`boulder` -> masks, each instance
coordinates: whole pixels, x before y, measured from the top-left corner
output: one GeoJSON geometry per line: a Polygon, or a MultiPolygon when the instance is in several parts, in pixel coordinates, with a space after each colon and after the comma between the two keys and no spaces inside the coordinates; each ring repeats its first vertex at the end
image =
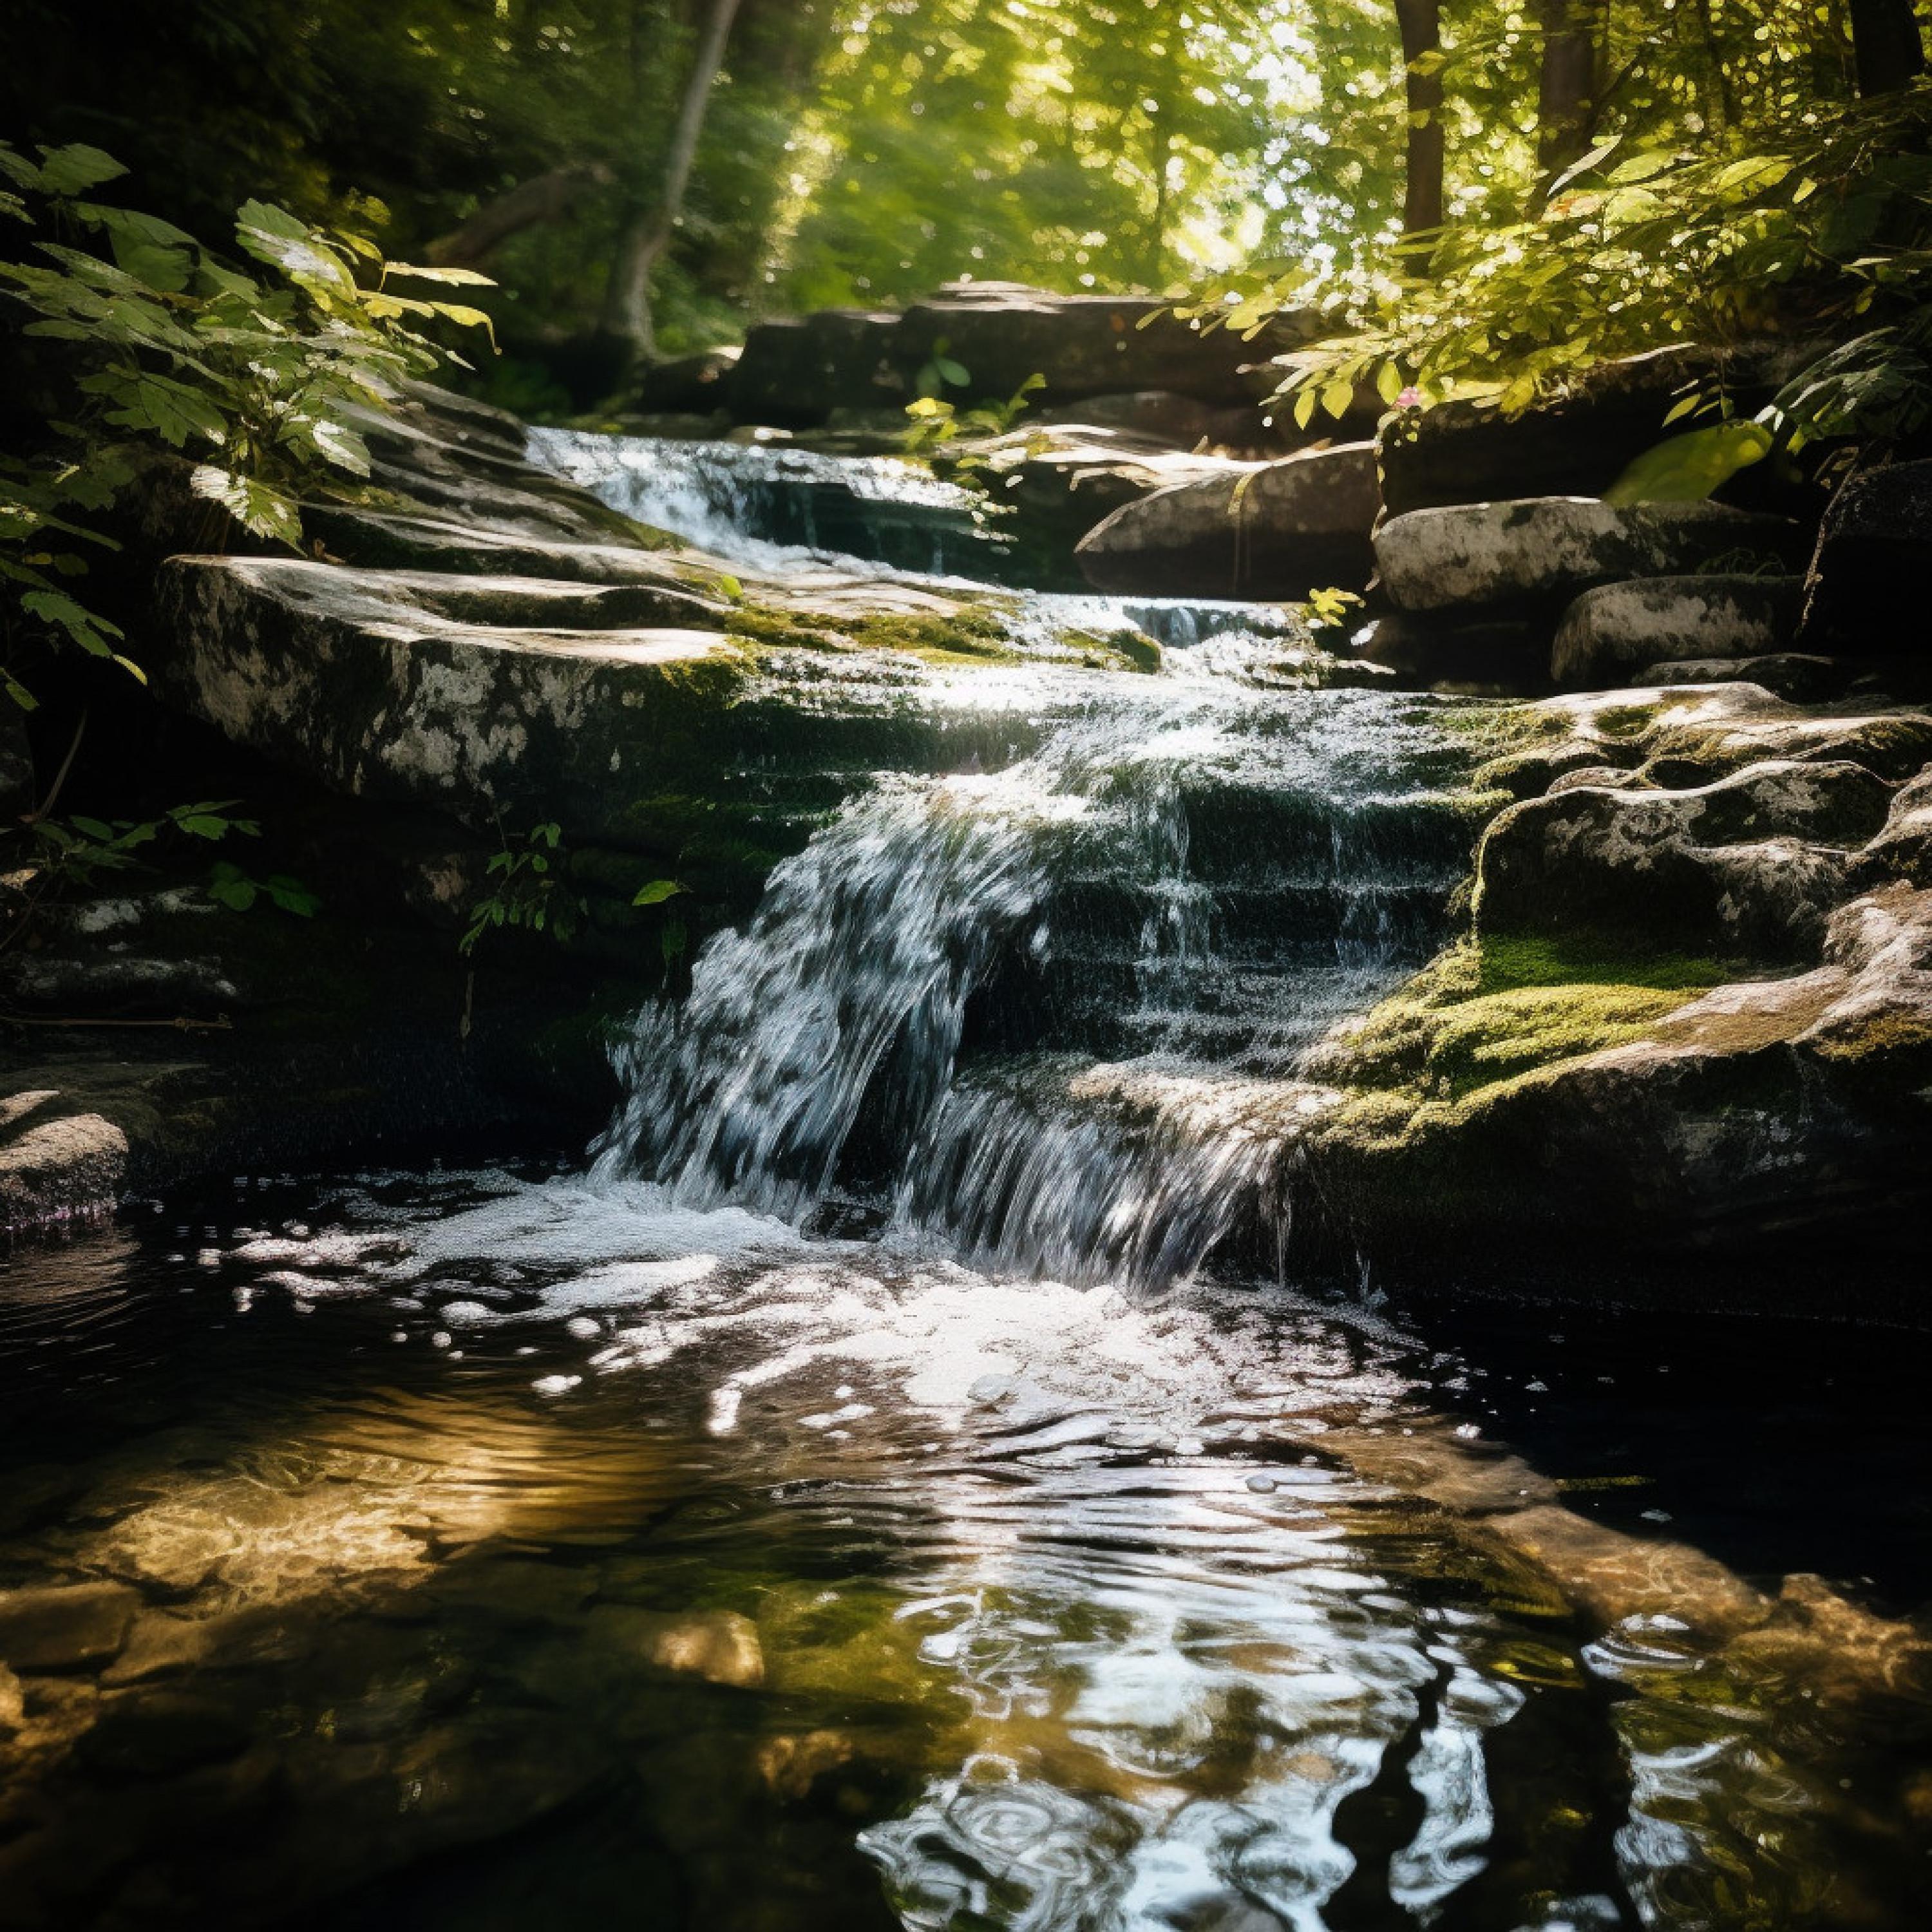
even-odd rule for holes
{"type": "Polygon", "coordinates": [[[111,1204],[118,1196],[128,1172],[130,1149],[122,1126],[97,1112],[68,1110],[58,1090],[28,1088],[0,1100],[0,1227],[14,1228],[73,1213],[93,1211],[111,1204]]]}
{"type": "Polygon", "coordinates": [[[1578,784],[1509,807],[1492,823],[1478,850],[1474,908],[1479,932],[1546,933],[1560,937],[1620,932],[1691,952],[1786,958],[1815,951],[1832,908],[1844,895],[1852,854],[1885,824],[1891,788],[1854,763],[1783,760],[1754,764],[1715,782],[1682,790],[1578,784]]]}
{"type": "Polygon", "coordinates": [[[1919,637],[1924,626],[1928,560],[1932,560],[1932,459],[1890,465],[1854,476],[1838,491],[1826,514],[1808,577],[1801,642],[1806,650],[1850,655],[1883,654],[1897,650],[1903,638],[1919,637]]]}
{"type": "MultiPolygon", "coordinates": [[[[682,628],[544,630],[466,621],[436,608],[420,581],[391,582],[383,574],[296,561],[178,557],[163,566],[157,601],[172,642],[154,668],[162,694],[240,743],[355,796],[432,801],[470,811],[526,808],[580,824],[608,807],[614,789],[626,797],[658,785],[655,754],[697,708],[717,705],[742,677],[744,664],[717,630],[682,628]]],[[[509,594],[500,580],[484,593],[509,594]]]]}
{"type": "MultiPolygon", "coordinates": [[[[1716,1244],[1790,1252],[1793,1239],[1856,1228],[1862,1245],[1918,1257],[1932,1189],[1923,1149],[1932,1124],[1932,893],[1894,884],[1843,905],[1825,926],[1822,962],[1809,970],[1673,994],[1642,989],[1670,982],[1637,958],[1571,954],[1576,984],[1540,982],[1470,1004],[1519,1004],[1507,1016],[1490,1011],[1477,1024],[1521,1028],[1526,1012],[1544,1014],[1544,1044],[1514,1057],[1495,1051],[1496,1066],[1472,1088],[1436,1099],[1412,1090],[1346,1090],[1320,1118],[1297,1156],[1305,1190],[1368,1253],[1432,1256],[1457,1238],[1574,1253],[1580,1241],[1701,1252],[1716,1244]],[[1628,1018],[1605,1028],[1600,1018],[1620,990],[1630,1000],[1628,1018]]],[[[1330,1048],[1324,1075],[1347,1078],[1360,1053],[1344,1038],[1330,1048]]],[[[1452,1006],[1423,1018],[1454,1022],[1452,1006]]]]}
{"type": "Polygon", "coordinates": [[[1551,678],[1559,688],[1595,688],[1639,681],[1631,675],[1653,662],[1755,658],[1784,651],[1795,635],[1802,597],[1802,579],[1795,576],[1753,577],[1710,573],[1701,576],[1649,578],[1602,585],[1583,592],[1565,610],[1551,649],[1551,678]]]}
{"type": "Polygon", "coordinates": [[[1513,417],[1488,403],[1454,400],[1424,411],[1401,411],[1385,418],[1379,436],[1385,500],[1391,518],[1428,508],[1527,496],[1601,496],[1632,460],[1672,434],[1664,419],[1689,386],[1712,381],[1722,366],[1733,394],[1754,407],[1754,398],[1768,399],[1792,364],[1791,351],[1762,346],[1734,352],[1724,361],[1712,350],[1686,344],[1594,365],[1576,376],[1563,390],[1513,417]]]}
{"type": "Polygon", "coordinates": [[[734,376],[743,352],[738,346],[724,346],[652,364],[646,370],[639,384],[634,406],[650,413],[704,417],[730,409],[734,376]]]}
{"type": "Polygon", "coordinates": [[[1376,558],[1387,593],[1398,608],[1411,611],[1520,610],[1558,607],[1594,586],[1634,578],[1680,577],[1709,570],[1735,571],[1742,560],[1776,563],[1791,561],[1800,543],[1798,527],[1785,520],[1707,502],[1614,506],[1579,496],[1477,503],[1416,511],[1390,518],[1374,539],[1376,558]]]}
{"type": "Polygon", "coordinates": [[[1299,599],[1325,586],[1353,588],[1365,582],[1375,560],[1370,536],[1379,502],[1374,446],[1364,442],[1310,452],[1160,490],[1116,511],[1082,540],[1076,554],[1087,579],[1096,590],[1118,593],[1254,599],[1299,599]]]}
{"type": "Polygon", "coordinates": [[[1433,617],[1398,611],[1378,615],[1358,636],[1359,658],[1391,672],[1404,684],[1414,688],[1485,694],[1534,695],[1547,688],[1548,633],[1544,623],[1508,616],[1466,618],[1453,613],[1433,617]]]}
{"type": "Polygon", "coordinates": [[[850,310],[826,310],[761,322],[752,328],[730,379],[730,410],[741,421],[783,426],[820,422],[835,407],[908,402],[914,394],[906,380],[896,314],[850,310]]]}
{"type": "Polygon", "coordinates": [[[833,310],[754,326],[730,380],[731,412],[741,422],[802,427],[824,422],[837,410],[903,405],[920,392],[919,375],[941,356],[964,368],[968,380],[947,390],[955,400],[1004,400],[1037,374],[1046,380],[1034,406],[1049,409],[1090,398],[1156,392],[1222,410],[1258,403],[1276,386],[1269,358],[1308,341],[1319,325],[1304,315],[1282,316],[1252,342],[1224,330],[1205,330],[1172,315],[1171,304],[1152,298],[1060,296],[1011,284],[954,284],[902,314],[833,310]]]}
{"type": "Polygon", "coordinates": [[[1225,457],[1179,451],[1124,430],[1072,424],[1017,429],[1001,436],[956,446],[934,464],[942,474],[951,475],[964,458],[996,506],[1012,514],[996,517],[992,526],[1001,546],[1001,579],[1034,589],[1084,590],[1088,582],[1076,551],[1082,540],[1120,508],[1174,488],[1223,482],[1249,473],[1245,464],[1225,457]]]}
{"type": "Polygon", "coordinates": [[[1174,315],[1172,304],[1157,298],[1056,295],[1013,284],[976,283],[949,285],[934,298],[907,309],[895,347],[903,368],[916,370],[945,344],[944,353],[968,370],[973,398],[1008,397],[1036,373],[1046,379],[1038,401],[1042,406],[1130,391],[1162,391],[1222,406],[1257,402],[1276,386],[1268,358],[1307,342],[1321,328],[1311,314],[1285,314],[1252,340],[1226,329],[1208,330],[1174,315]]]}
{"type": "Polygon", "coordinates": [[[1216,405],[1170,391],[1154,390],[1094,396],[1034,410],[1023,420],[1052,427],[1070,425],[1114,431],[1168,448],[1256,457],[1277,452],[1292,446],[1263,422],[1261,412],[1252,404],[1216,405]]]}

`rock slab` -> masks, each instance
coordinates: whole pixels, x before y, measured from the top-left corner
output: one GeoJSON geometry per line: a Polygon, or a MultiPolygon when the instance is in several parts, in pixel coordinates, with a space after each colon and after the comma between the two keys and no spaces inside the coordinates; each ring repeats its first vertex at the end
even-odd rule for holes
{"type": "Polygon", "coordinates": [[[1797,526],[1784,519],[1707,502],[1614,506],[1582,497],[1552,497],[1424,509],[1391,518],[1374,540],[1377,565],[1389,598],[1402,610],[1492,610],[1556,606],[1595,586],[1633,578],[1687,576],[1716,570],[1735,574],[1740,564],[1789,564],[1799,541],[1797,526]]]}
{"type": "Polygon", "coordinates": [[[1358,586],[1365,581],[1375,560],[1371,536],[1380,502],[1374,445],[1360,442],[1160,489],[1114,512],[1082,540],[1076,556],[1089,583],[1100,591],[1125,594],[1258,599],[1305,598],[1318,588],[1358,586]]]}

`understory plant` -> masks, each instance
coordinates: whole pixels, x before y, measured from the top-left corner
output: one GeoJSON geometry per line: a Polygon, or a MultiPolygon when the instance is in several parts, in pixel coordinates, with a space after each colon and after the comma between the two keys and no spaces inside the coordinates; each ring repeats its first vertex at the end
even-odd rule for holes
{"type": "Polygon", "coordinates": [[[64,645],[140,674],[118,628],[82,601],[78,580],[112,540],[89,522],[125,490],[158,449],[195,458],[190,486],[254,536],[301,548],[304,499],[365,496],[372,465],[358,412],[395,400],[404,382],[432,372],[450,353],[424,332],[433,325],[488,329],[484,312],[464,303],[400,290],[398,284],[481,284],[488,279],[471,270],[392,263],[366,236],[314,226],[274,204],[250,200],[236,214],[234,258],[224,257],[163,218],[100,200],[95,191],[126,171],[100,149],[77,145],[42,151],[35,160],[0,142],[0,220],[31,230],[16,259],[0,260],[0,284],[33,342],[60,345],[30,376],[46,400],[34,451],[0,460],[0,682],[16,706],[31,710],[37,700],[20,668],[34,650],[64,645]]]}
{"type": "MultiPolygon", "coordinates": [[[[184,802],[147,820],[102,819],[84,814],[37,816],[19,830],[26,848],[0,885],[0,952],[26,938],[43,908],[73,892],[87,893],[129,874],[152,870],[154,858],[239,838],[260,838],[260,822],[236,814],[237,800],[184,802]]],[[[202,889],[208,901],[232,911],[246,912],[261,901],[302,918],[313,916],[321,902],[302,881],[279,872],[260,879],[229,860],[214,862],[202,889]]]]}
{"type": "MultiPolygon", "coordinates": [[[[468,958],[484,937],[494,929],[519,928],[548,934],[564,944],[572,939],[589,910],[588,902],[566,884],[561,826],[546,821],[515,835],[498,826],[500,850],[487,861],[484,880],[490,890],[471,907],[469,924],[458,942],[458,952],[468,958]]],[[[638,886],[630,902],[634,909],[657,906],[685,893],[686,888],[677,881],[657,878],[638,886]]]]}

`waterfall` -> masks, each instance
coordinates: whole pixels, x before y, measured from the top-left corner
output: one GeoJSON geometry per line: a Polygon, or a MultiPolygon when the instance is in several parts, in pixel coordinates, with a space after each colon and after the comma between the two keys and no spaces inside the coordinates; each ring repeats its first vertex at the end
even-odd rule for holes
{"type": "MultiPolygon", "coordinates": [[[[776,866],[751,920],[701,949],[686,1001],[649,1006],[618,1054],[628,1097],[593,1154],[602,1184],[646,1179],[692,1208],[742,1207],[819,1230],[860,1217],[904,1246],[1008,1272],[1156,1288],[1186,1280],[1228,1236],[1279,1227],[1279,1160],[1310,1097],[1296,1076],[1310,1046],[1426,958],[1447,934],[1446,900],[1466,864],[1467,830],[1447,792],[1465,764],[1441,699],[1303,687],[1282,661],[1302,636],[1281,608],[1036,593],[1018,601],[1008,621],[1026,668],[986,674],[944,701],[987,710],[987,746],[1024,739],[1026,754],[953,774],[876,773],[799,854],[776,866]],[[1166,652],[1159,676],[1095,674],[1052,650],[1058,634],[1127,628],[1157,638],[1166,652]]],[[[966,494],[905,463],[731,443],[646,443],[541,431],[538,452],[620,507],[748,565],[796,564],[800,544],[843,572],[876,572],[908,528],[912,560],[974,535],[966,494]]]]}
{"type": "Polygon", "coordinates": [[[1205,680],[1139,680],[1054,724],[1034,754],[994,772],[880,778],[772,876],[752,920],[704,947],[685,1003],[654,1003],[620,1054],[628,1098],[596,1152],[598,1177],[655,1179],[682,1204],[747,1206],[804,1226],[829,1206],[864,1201],[901,1242],[1012,1272],[1150,1287],[1186,1279],[1220,1240],[1277,1213],[1276,1163],[1307,1096],[1294,1078],[1302,1055],[1329,1024],[1420,962],[1444,936],[1444,903],[1462,863],[1462,833],[1438,786],[1444,748],[1426,707],[1376,693],[1265,693],[1205,680]]]}

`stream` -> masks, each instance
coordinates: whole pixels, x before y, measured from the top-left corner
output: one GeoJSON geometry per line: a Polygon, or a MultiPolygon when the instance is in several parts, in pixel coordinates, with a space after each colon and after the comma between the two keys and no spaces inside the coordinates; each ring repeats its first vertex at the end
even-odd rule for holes
{"type": "MultiPolygon", "coordinates": [[[[1878,1332],[1818,1325],[1723,1320],[1715,1280],[1691,1274],[1636,1313],[1588,1257],[1535,1304],[1380,1277],[1304,1278],[1281,1159],[1308,1047],[1426,962],[1448,936],[1469,847],[1462,700],[1304,686],[1279,670],[1292,628],[1279,611],[1036,597],[1015,636],[1132,626],[1166,646],[1160,675],[1088,671],[1043,650],[934,686],[929,701],[1023,722],[1011,758],[875,776],[772,878],[755,915],[699,952],[686,1000],[644,1007],[620,1054],[626,1100],[593,1148],[565,1162],[329,1176],[260,1173],[19,1247],[0,1282],[0,1590],[81,1588],[11,1715],[0,1672],[0,1928],[691,1926],[712,1932],[1270,1932],[1270,1928],[1918,1928],[1932,1879],[1932,1676],[1910,1618],[1932,1592],[1920,1351],[1878,1332]]],[[[623,507],[746,567],[976,574],[970,501],[890,460],[541,434],[539,452],[623,507]]]]}

